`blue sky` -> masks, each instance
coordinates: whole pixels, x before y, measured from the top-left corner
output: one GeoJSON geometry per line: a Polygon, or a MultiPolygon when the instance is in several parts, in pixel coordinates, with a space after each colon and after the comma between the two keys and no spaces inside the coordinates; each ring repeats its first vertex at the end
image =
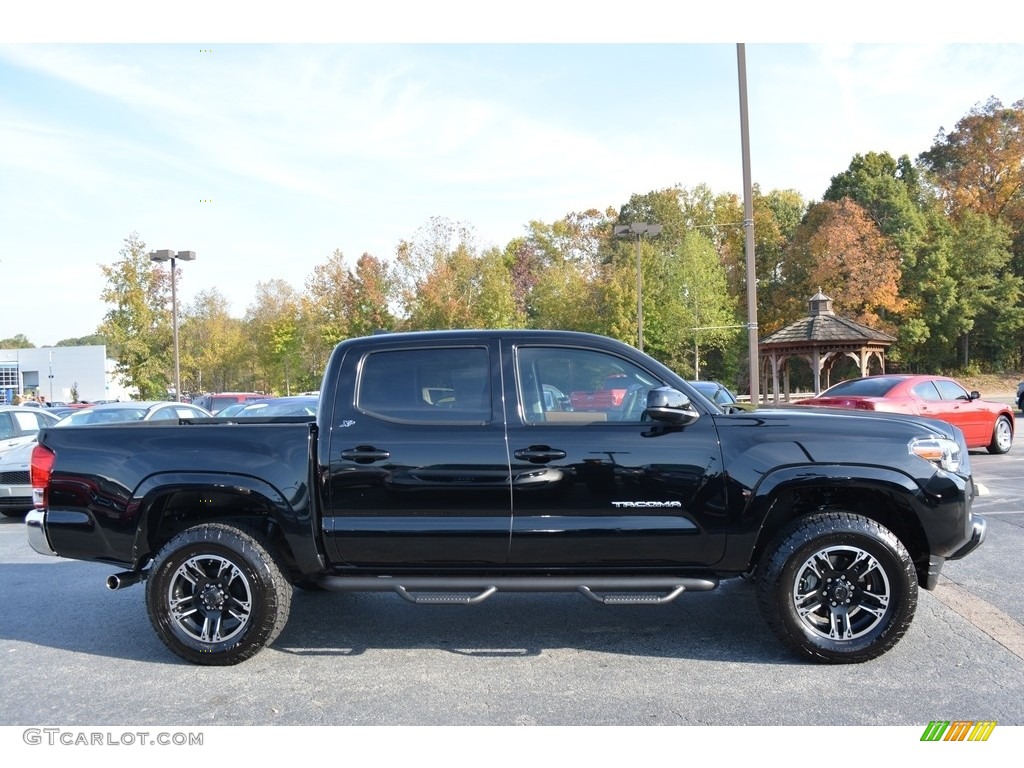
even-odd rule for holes
{"type": "MultiPolygon", "coordinates": [[[[234,315],[243,316],[259,281],[283,278],[297,288],[337,248],[352,262],[365,252],[387,259],[435,215],[471,225],[479,247],[503,246],[534,220],[553,221],[575,210],[622,206],[633,193],[706,183],[716,192],[742,192],[736,37],[745,36],[752,175],[762,189],[794,189],[816,200],[855,154],[878,150],[915,157],[977,104],[994,95],[1008,105],[1024,97],[1024,44],[1011,41],[1022,12],[1008,6],[1005,27],[958,31],[959,42],[947,42],[911,17],[887,15],[888,25],[846,19],[830,26],[788,25],[775,4],[771,18],[742,15],[758,5],[734,4],[737,18],[672,10],[648,17],[659,4],[634,3],[628,21],[600,15],[623,5],[567,3],[556,8],[526,0],[515,17],[481,18],[478,3],[442,2],[429,6],[385,2],[341,19],[309,2],[289,5],[309,14],[240,23],[185,0],[178,16],[147,20],[135,3],[103,3],[128,14],[120,27],[102,27],[75,4],[20,11],[0,39],[0,339],[23,332],[37,347],[93,332],[107,308],[98,298],[104,282],[98,265],[114,263],[126,237],[135,231],[151,249],[195,250],[197,261],[182,265],[180,303],[213,286],[229,297],[234,315]],[[199,33],[191,13],[210,15],[199,33]],[[586,24],[568,12],[590,12],[586,24]]],[[[868,2],[864,14],[887,6],[868,2]]]]}

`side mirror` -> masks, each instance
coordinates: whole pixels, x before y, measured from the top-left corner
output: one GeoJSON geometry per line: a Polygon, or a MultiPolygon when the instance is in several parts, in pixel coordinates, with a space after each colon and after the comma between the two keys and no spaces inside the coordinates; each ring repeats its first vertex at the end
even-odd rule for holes
{"type": "Polygon", "coordinates": [[[700,415],[686,395],[679,391],[670,387],[659,387],[649,391],[647,396],[646,413],[654,421],[677,426],[686,426],[696,421],[700,415]]]}
{"type": "Polygon", "coordinates": [[[974,400],[980,399],[981,396],[979,392],[980,391],[974,390],[970,392],[969,400],[973,401],[974,400]]]}

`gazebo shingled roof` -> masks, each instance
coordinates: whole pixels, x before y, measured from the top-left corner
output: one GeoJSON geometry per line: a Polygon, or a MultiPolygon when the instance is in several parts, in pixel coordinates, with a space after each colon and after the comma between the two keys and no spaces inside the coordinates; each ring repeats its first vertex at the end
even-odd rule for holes
{"type": "Polygon", "coordinates": [[[877,358],[884,374],[884,351],[896,341],[895,337],[834,313],[831,298],[819,291],[809,300],[810,314],[760,340],[759,349],[762,369],[770,368],[775,402],[779,399],[779,374],[783,374],[786,400],[789,398],[789,380],[788,361],[792,358],[806,359],[814,377],[814,394],[820,394],[822,370],[826,375],[826,389],[832,365],[844,356],[848,356],[858,363],[862,376],[868,374],[872,358],[877,358]]]}

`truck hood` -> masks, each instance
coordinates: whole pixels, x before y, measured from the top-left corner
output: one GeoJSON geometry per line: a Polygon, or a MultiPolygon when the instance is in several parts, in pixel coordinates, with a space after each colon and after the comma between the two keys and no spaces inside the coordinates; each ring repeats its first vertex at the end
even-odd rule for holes
{"type": "Polygon", "coordinates": [[[946,422],[914,415],[857,411],[819,407],[781,406],[714,417],[719,431],[725,466],[744,467],[758,474],[786,465],[798,465],[814,463],[873,466],[904,470],[925,460],[911,454],[910,445],[915,439],[944,438],[956,441],[960,447],[960,476],[970,475],[969,455],[963,435],[958,428],[946,422]]]}

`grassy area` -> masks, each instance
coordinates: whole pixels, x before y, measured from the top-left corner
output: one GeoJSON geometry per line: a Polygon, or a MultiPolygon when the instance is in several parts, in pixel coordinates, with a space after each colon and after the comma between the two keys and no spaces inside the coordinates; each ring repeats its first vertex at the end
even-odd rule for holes
{"type": "Polygon", "coordinates": [[[1024,373],[1011,372],[1002,374],[982,374],[966,377],[952,376],[957,380],[968,390],[976,390],[986,399],[997,398],[1015,398],[1019,381],[1024,381],[1024,373]]]}

